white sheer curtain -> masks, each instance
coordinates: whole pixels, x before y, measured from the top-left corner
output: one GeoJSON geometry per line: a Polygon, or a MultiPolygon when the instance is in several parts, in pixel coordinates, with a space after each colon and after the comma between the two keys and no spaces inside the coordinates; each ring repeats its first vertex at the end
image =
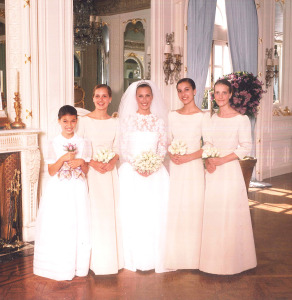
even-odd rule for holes
{"type": "Polygon", "coordinates": [[[257,74],[258,50],[258,21],[255,0],[225,0],[228,33],[233,69],[234,72],[239,71],[244,71],[252,73],[256,76],[257,74]]]}
{"type": "Polygon", "coordinates": [[[189,0],[188,13],[187,55],[187,59],[188,77],[192,78],[195,82],[197,87],[197,94],[195,98],[196,105],[200,108],[203,100],[204,92],[208,70],[211,50],[215,17],[216,7],[217,0],[189,0]]]}

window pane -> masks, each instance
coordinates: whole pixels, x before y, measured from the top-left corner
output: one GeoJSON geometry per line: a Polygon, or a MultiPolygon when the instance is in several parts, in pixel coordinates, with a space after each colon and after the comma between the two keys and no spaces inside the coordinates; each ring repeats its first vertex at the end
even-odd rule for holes
{"type": "Polygon", "coordinates": [[[226,75],[232,72],[231,65],[230,57],[229,53],[229,49],[227,45],[225,46],[224,47],[224,61],[223,65],[224,69],[224,75],[226,75]]]}
{"type": "Polygon", "coordinates": [[[215,67],[214,70],[214,82],[216,82],[216,80],[220,78],[220,76],[221,78],[223,74],[222,70],[223,69],[219,67],[215,67]]]}
{"type": "Polygon", "coordinates": [[[220,45],[215,45],[214,53],[215,55],[215,59],[214,64],[216,65],[220,65],[221,67],[222,63],[222,46],[220,45]]]}
{"type": "Polygon", "coordinates": [[[207,78],[206,82],[205,87],[210,88],[211,86],[211,80],[210,71],[210,67],[209,65],[208,71],[207,78]]]}

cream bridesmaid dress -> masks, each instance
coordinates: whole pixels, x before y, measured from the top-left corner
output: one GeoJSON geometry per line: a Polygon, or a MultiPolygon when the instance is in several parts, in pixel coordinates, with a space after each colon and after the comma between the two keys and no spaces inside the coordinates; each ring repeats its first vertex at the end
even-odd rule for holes
{"type": "MultiPolygon", "coordinates": [[[[202,159],[196,159],[184,164],[177,165],[170,161],[170,195],[167,227],[166,250],[166,267],[170,269],[198,269],[200,253],[203,211],[204,197],[204,169],[202,159]]],[[[188,148],[186,153],[193,153],[201,149],[202,124],[205,114],[201,112],[190,115],[183,115],[175,111],[169,112],[169,140],[179,140],[185,142],[188,148]]]]}
{"type": "MultiPolygon", "coordinates": [[[[110,172],[102,174],[90,166],[88,174],[88,179],[89,193],[91,208],[91,232],[92,250],[91,255],[90,268],[96,275],[113,274],[118,273],[119,269],[123,268],[123,259],[119,219],[118,214],[118,207],[119,187],[117,169],[115,168],[110,172]]],[[[112,118],[105,120],[99,120],[85,116],[79,118],[78,130],[78,134],[86,139],[90,140],[92,144],[92,151],[93,155],[100,149],[110,149],[117,153],[119,148],[118,135],[119,131],[118,118],[112,118]]]]}
{"type": "MultiPolygon", "coordinates": [[[[257,262],[250,214],[248,201],[245,184],[240,165],[238,160],[234,160],[217,167],[215,171],[211,174],[206,172],[206,186],[203,225],[201,254],[200,261],[200,270],[209,273],[226,275],[229,274],[235,274],[256,267],[257,262]]],[[[234,152],[240,159],[249,154],[252,145],[251,136],[250,122],[247,116],[240,115],[230,118],[221,118],[215,113],[209,122],[203,129],[203,133],[205,144],[213,145],[219,150],[220,156],[224,156],[234,152]]]]}

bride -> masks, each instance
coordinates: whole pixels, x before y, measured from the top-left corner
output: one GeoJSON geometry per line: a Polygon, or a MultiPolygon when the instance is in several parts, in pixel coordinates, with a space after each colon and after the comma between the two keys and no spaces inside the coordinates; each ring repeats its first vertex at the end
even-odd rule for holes
{"type": "Polygon", "coordinates": [[[144,271],[154,269],[157,273],[167,271],[163,268],[164,262],[165,237],[169,182],[169,177],[165,167],[161,164],[157,171],[151,172],[144,172],[141,169],[135,170],[135,159],[145,151],[151,151],[159,156],[163,160],[166,153],[167,143],[167,137],[165,125],[167,118],[167,109],[158,89],[152,81],[141,81],[131,84],[123,95],[119,109],[119,115],[121,127],[120,146],[120,151],[121,165],[119,169],[120,189],[120,207],[124,254],[125,268],[132,271],[140,270],[144,271]]]}

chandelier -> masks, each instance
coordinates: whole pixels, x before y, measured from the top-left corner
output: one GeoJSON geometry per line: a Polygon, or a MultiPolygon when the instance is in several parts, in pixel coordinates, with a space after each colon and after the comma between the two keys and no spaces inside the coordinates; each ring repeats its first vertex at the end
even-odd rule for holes
{"type": "Polygon", "coordinates": [[[102,34],[102,30],[103,24],[100,17],[97,14],[93,4],[94,0],[73,0],[74,24],[74,44],[77,46],[86,46],[94,44],[102,43],[103,39],[102,34]]]}

